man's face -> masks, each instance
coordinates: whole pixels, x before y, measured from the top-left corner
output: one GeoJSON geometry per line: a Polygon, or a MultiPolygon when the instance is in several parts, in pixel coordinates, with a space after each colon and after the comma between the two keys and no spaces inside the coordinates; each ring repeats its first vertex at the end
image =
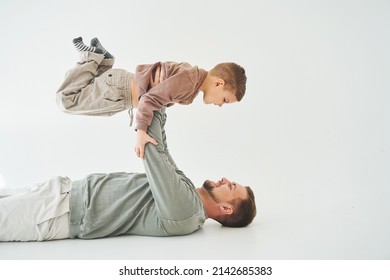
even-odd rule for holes
{"type": "Polygon", "coordinates": [[[223,85],[213,87],[206,92],[204,92],[203,100],[205,104],[212,104],[216,105],[220,107],[225,104],[237,102],[237,98],[236,97],[231,91],[224,89],[223,85]]]}
{"type": "Polygon", "coordinates": [[[238,198],[243,200],[247,198],[248,194],[246,188],[238,183],[232,182],[225,178],[223,178],[220,180],[215,182],[210,180],[206,180],[203,185],[203,187],[208,193],[213,200],[217,203],[223,203],[231,201],[234,199],[238,198]]]}

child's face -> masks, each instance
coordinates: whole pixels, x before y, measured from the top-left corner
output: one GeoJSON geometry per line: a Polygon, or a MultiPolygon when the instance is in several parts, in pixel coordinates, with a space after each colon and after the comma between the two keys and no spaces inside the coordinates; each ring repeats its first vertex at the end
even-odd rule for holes
{"type": "Polygon", "coordinates": [[[223,86],[217,86],[210,89],[206,92],[204,92],[203,100],[205,104],[212,104],[216,105],[220,107],[225,104],[237,102],[237,98],[236,97],[231,91],[227,90],[225,90],[223,86]]]}

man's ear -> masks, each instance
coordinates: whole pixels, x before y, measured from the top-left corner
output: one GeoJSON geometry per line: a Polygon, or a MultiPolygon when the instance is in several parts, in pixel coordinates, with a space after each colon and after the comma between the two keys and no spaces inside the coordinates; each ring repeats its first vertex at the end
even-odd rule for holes
{"type": "Polygon", "coordinates": [[[233,208],[230,204],[226,203],[221,203],[220,205],[219,203],[219,208],[222,214],[225,215],[231,215],[233,212],[233,208]]]}

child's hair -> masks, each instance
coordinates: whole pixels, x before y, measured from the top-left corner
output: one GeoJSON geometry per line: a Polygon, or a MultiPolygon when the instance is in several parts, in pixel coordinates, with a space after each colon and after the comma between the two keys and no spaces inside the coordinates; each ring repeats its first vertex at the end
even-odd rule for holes
{"type": "Polygon", "coordinates": [[[214,68],[209,71],[210,75],[223,79],[225,83],[224,87],[229,90],[235,91],[235,94],[238,101],[242,101],[241,100],[245,94],[246,88],[246,82],[247,78],[245,73],[245,69],[236,63],[228,62],[223,63],[217,64],[214,68]]]}

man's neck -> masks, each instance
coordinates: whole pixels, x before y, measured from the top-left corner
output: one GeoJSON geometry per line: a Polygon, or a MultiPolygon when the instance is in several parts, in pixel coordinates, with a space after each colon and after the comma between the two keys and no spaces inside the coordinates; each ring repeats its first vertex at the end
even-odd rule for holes
{"type": "Polygon", "coordinates": [[[207,192],[204,188],[196,188],[196,190],[199,195],[201,199],[207,214],[208,218],[214,218],[216,217],[215,208],[215,204],[213,200],[210,197],[207,192]]]}

